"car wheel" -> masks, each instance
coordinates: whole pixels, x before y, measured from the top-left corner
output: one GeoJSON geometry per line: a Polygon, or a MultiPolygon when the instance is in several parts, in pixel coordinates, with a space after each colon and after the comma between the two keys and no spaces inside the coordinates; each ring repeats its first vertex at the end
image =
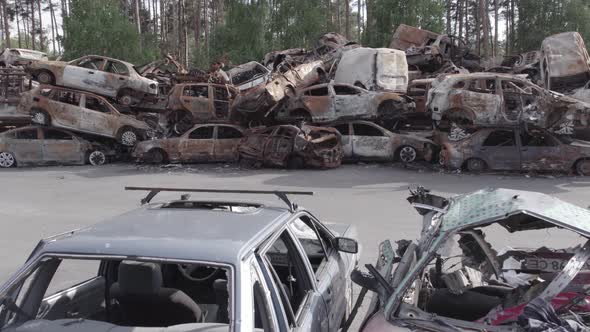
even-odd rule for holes
{"type": "Polygon", "coordinates": [[[478,173],[484,171],[487,167],[485,162],[481,159],[477,158],[470,158],[466,163],[466,169],[470,172],[478,173]]]}
{"type": "Polygon", "coordinates": [[[239,161],[239,167],[243,169],[253,169],[257,167],[258,163],[255,159],[249,158],[240,158],[239,161]]]}
{"type": "Polygon", "coordinates": [[[304,162],[303,158],[299,156],[291,156],[287,162],[287,168],[291,170],[299,169],[303,168],[305,163],[304,162]]]}
{"type": "Polygon", "coordinates": [[[129,128],[124,128],[126,129],[123,129],[120,136],[120,143],[126,146],[133,146],[137,143],[138,139],[138,135],[137,134],[134,130],[129,128]]]}
{"type": "Polygon", "coordinates": [[[15,167],[16,165],[16,160],[13,154],[9,152],[0,152],[0,167],[3,168],[8,168],[15,167]]]}
{"type": "Polygon", "coordinates": [[[49,123],[49,117],[46,112],[38,110],[37,110],[33,112],[33,113],[31,121],[34,123],[36,123],[42,125],[48,125],[49,123]]]}
{"type": "Polygon", "coordinates": [[[165,152],[160,149],[153,149],[148,152],[148,154],[146,160],[149,162],[153,164],[161,164],[165,162],[167,158],[166,157],[165,152]]]}
{"type": "Polygon", "coordinates": [[[590,160],[586,159],[578,161],[575,165],[575,168],[577,173],[582,176],[590,176],[590,160]]]}
{"type": "Polygon", "coordinates": [[[95,166],[99,166],[105,164],[107,159],[105,154],[103,151],[99,150],[94,150],[89,153],[88,157],[88,161],[91,165],[95,166]]]}
{"type": "Polygon", "coordinates": [[[417,157],[417,153],[416,149],[410,146],[403,146],[398,149],[397,156],[396,155],[397,159],[398,160],[404,163],[410,163],[415,161],[417,157]]]}
{"type": "Polygon", "coordinates": [[[53,85],[54,81],[54,79],[53,74],[47,71],[42,71],[37,74],[37,81],[42,84],[51,85],[53,85]]]}
{"type": "Polygon", "coordinates": [[[124,106],[131,106],[135,105],[140,102],[139,101],[134,95],[134,91],[127,89],[126,89],[118,93],[117,102],[120,104],[124,106]]]}
{"type": "Polygon", "coordinates": [[[440,166],[445,166],[446,162],[446,160],[445,160],[443,151],[440,151],[439,154],[438,158],[438,162],[440,166]]]}

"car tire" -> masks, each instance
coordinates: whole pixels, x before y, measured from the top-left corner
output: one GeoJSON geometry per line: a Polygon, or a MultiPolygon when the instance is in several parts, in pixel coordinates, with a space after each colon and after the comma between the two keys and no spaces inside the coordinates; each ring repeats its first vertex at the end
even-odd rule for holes
{"type": "Polygon", "coordinates": [[[139,141],[139,137],[136,131],[132,128],[127,127],[122,129],[119,136],[119,141],[122,145],[127,146],[133,146],[139,141]]]}
{"type": "Polygon", "coordinates": [[[5,152],[0,152],[0,168],[7,168],[16,167],[17,163],[15,158],[13,154],[9,152],[3,151],[5,152]]]}
{"type": "Polygon", "coordinates": [[[405,164],[414,162],[416,159],[418,154],[415,148],[411,146],[406,145],[399,148],[396,153],[396,160],[397,160],[405,164]]]}
{"type": "Polygon", "coordinates": [[[97,150],[92,150],[89,152],[87,160],[88,160],[88,163],[94,166],[100,166],[106,163],[107,159],[106,155],[103,151],[96,149],[97,150]]]}
{"type": "Polygon", "coordinates": [[[576,173],[581,176],[590,176],[590,159],[583,159],[576,162],[575,167],[576,173]]]}
{"type": "Polygon", "coordinates": [[[45,112],[40,110],[34,110],[32,116],[31,121],[34,123],[46,126],[50,124],[50,119],[49,115],[45,112]]]}
{"type": "Polygon", "coordinates": [[[124,89],[119,92],[117,98],[117,102],[122,105],[125,106],[133,106],[139,103],[139,100],[134,96],[134,92],[132,90],[128,89],[124,89]]]}
{"type": "Polygon", "coordinates": [[[287,162],[287,168],[291,170],[301,169],[304,167],[305,163],[302,157],[300,156],[294,155],[289,158],[287,162]]]}
{"type": "Polygon", "coordinates": [[[146,157],[146,161],[152,164],[161,164],[166,162],[167,158],[166,154],[162,149],[156,148],[157,149],[152,149],[148,152],[146,157]]]}
{"type": "Polygon", "coordinates": [[[45,70],[43,70],[36,75],[37,80],[40,84],[49,85],[54,85],[54,81],[55,81],[54,75],[50,72],[45,70]]]}
{"type": "Polygon", "coordinates": [[[479,173],[485,171],[487,168],[486,162],[481,159],[477,158],[472,158],[468,160],[467,160],[465,164],[467,171],[474,173],[479,173]]]}

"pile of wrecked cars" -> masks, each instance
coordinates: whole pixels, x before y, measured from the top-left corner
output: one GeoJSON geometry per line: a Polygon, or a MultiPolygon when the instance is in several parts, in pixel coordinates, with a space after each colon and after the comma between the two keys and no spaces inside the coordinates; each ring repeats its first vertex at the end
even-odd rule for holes
{"type": "Polygon", "coordinates": [[[379,247],[378,261],[375,265],[367,264],[368,273],[355,270],[351,275],[352,280],[363,288],[354,308],[355,313],[369,290],[374,294],[360,328],[364,332],[391,331],[587,331],[589,322],[588,263],[590,256],[590,211],[541,193],[504,189],[485,189],[449,198],[434,195],[420,187],[407,199],[423,218],[419,241],[399,240],[395,252],[389,240],[382,242],[379,247]],[[523,239],[529,237],[537,243],[544,235],[570,239],[570,247],[561,249],[549,249],[541,244],[531,248],[523,248],[523,239]]]}

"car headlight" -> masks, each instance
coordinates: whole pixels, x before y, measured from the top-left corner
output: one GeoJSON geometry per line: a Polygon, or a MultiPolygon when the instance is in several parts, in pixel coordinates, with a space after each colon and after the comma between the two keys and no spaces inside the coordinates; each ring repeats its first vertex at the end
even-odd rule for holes
{"type": "Polygon", "coordinates": [[[153,90],[157,89],[157,84],[153,83],[152,82],[149,86],[149,88],[153,90]]]}

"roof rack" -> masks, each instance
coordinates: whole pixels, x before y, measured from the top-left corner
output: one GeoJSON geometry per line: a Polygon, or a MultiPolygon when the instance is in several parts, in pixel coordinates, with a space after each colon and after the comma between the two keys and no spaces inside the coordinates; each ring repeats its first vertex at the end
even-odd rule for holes
{"type": "Polygon", "coordinates": [[[314,192],[306,191],[285,191],[275,190],[271,191],[255,190],[235,190],[213,189],[176,188],[148,187],[141,187],[127,186],[124,190],[139,191],[149,191],[149,193],[140,201],[142,205],[150,203],[153,198],[162,191],[171,192],[179,192],[218,193],[250,194],[271,194],[276,196],[286,204],[291,212],[297,210],[298,206],[290,200],[287,195],[306,195],[310,196],[314,195],[314,192]]]}

